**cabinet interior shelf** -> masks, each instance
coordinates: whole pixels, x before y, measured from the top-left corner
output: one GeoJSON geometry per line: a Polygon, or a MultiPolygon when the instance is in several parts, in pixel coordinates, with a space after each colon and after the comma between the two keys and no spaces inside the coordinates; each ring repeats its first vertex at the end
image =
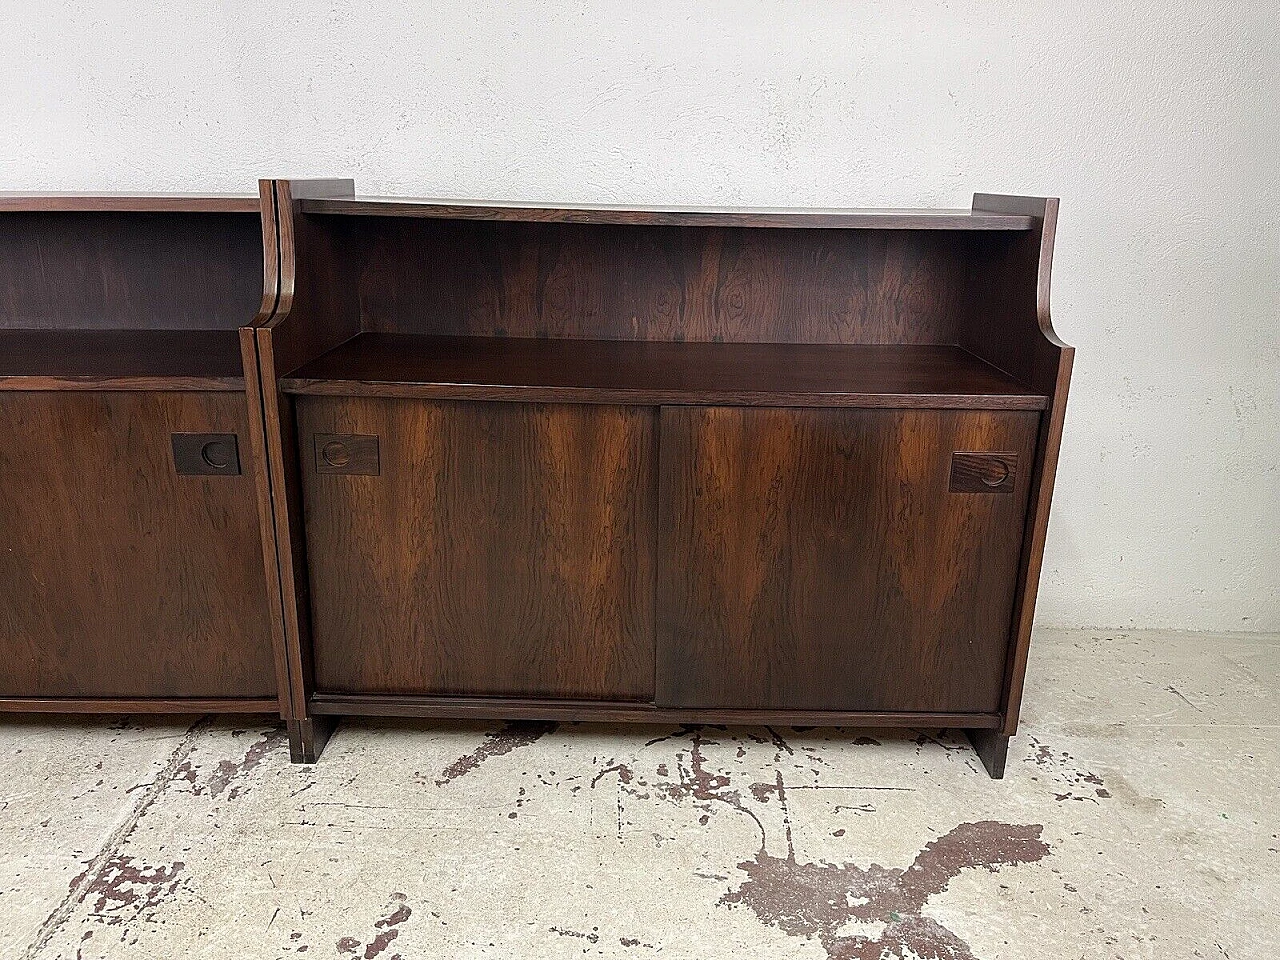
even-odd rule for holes
{"type": "Polygon", "coordinates": [[[1044,410],[1047,399],[956,345],[860,345],[545,339],[408,335],[364,332],[297,369],[280,381],[281,389],[295,394],[567,402],[1044,410]]]}
{"type": "Polygon", "coordinates": [[[63,329],[52,330],[20,329],[0,331],[0,390],[93,389],[140,390],[244,390],[244,377],[237,330],[183,330],[127,329],[91,330],[63,329]]]}

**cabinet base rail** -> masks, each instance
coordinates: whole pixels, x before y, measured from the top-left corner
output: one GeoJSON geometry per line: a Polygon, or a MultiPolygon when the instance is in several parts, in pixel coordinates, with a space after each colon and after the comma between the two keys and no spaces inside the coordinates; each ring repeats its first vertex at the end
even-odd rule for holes
{"type": "Polygon", "coordinates": [[[1002,720],[998,713],[962,713],[882,711],[847,711],[768,708],[667,708],[644,702],[379,694],[381,695],[317,693],[309,699],[309,712],[316,715],[405,717],[502,720],[513,719],[576,721],[681,722],[715,724],[818,726],[888,726],[999,729],[1002,720]]]}

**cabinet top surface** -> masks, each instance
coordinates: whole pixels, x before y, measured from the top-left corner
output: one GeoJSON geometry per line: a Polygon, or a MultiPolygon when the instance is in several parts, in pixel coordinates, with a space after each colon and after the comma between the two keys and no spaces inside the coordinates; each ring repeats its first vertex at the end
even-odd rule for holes
{"type": "Polygon", "coordinates": [[[301,199],[300,210],[312,214],[597,224],[861,229],[1030,230],[1034,224],[1034,217],[964,209],[886,209],[754,208],[715,207],[693,208],[632,207],[618,208],[599,205],[499,205],[479,201],[373,197],[301,199]]]}
{"type": "Polygon", "coordinates": [[[161,193],[155,194],[98,194],[69,192],[51,193],[0,192],[0,212],[161,212],[258,213],[260,209],[258,195],[161,193]]]}

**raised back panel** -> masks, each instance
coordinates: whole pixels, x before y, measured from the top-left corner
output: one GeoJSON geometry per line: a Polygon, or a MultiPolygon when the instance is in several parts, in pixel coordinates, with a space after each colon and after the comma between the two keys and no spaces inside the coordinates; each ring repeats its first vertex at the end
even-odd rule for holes
{"type": "Polygon", "coordinates": [[[156,213],[144,212],[7,212],[0,216],[0,329],[234,329],[251,321],[261,304],[263,278],[262,239],[259,215],[246,212],[156,213]]]}
{"type": "Polygon", "coordinates": [[[966,248],[970,238],[962,232],[910,230],[770,229],[505,222],[379,217],[304,215],[308,220],[325,221],[339,252],[357,271],[362,325],[365,331],[416,334],[611,339],[808,343],[956,343],[960,316],[969,301],[966,248]]]}

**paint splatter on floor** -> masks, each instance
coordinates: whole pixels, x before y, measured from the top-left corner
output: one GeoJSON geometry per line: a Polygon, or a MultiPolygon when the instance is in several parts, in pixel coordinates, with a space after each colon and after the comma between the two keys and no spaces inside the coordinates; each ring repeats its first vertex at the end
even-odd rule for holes
{"type": "Polygon", "coordinates": [[[1036,862],[1049,853],[1049,846],[1040,840],[1043,827],[986,821],[962,824],[925,846],[906,869],[797,861],[793,848],[784,859],[763,852],[737,866],[749,877],[738,889],[721,897],[721,904],[747,906],[760,920],[792,936],[818,939],[832,960],[898,958],[928,960],[976,960],[967,943],[934,920],[921,914],[930,898],[944,891],[952,880],[966,869],[984,868],[993,873],[1003,867],[1036,862]],[[844,934],[851,922],[877,929],[872,933],[844,934]]]}
{"type": "MultiPolygon", "coordinates": [[[[187,866],[183,861],[175,861],[168,865],[151,866],[138,862],[131,856],[116,855],[110,858],[102,869],[85,888],[84,898],[93,901],[89,916],[108,925],[118,925],[137,920],[150,921],[165,901],[174,895],[183,881],[181,875],[187,866]]],[[[78,877],[73,883],[73,888],[82,878],[78,877]]]]}
{"type": "Polygon", "coordinates": [[[458,758],[444,770],[440,778],[435,781],[437,786],[442,786],[473,771],[489,758],[506,755],[514,750],[528,746],[557,729],[558,723],[526,721],[506,723],[501,729],[484,734],[484,741],[473,751],[458,758]]]}
{"type": "MultiPolygon", "coordinates": [[[[334,944],[340,957],[363,957],[363,960],[373,960],[383,954],[400,935],[402,926],[410,919],[413,913],[412,908],[406,903],[407,897],[404,893],[397,892],[392,894],[384,915],[373,923],[374,931],[366,943],[359,938],[350,936],[340,937],[334,944]]],[[[389,956],[386,960],[404,960],[398,952],[389,956]]]]}
{"type": "MultiPolygon", "coordinates": [[[[193,795],[217,799],[227,790],[227,800],[236,800],[247,788],[246,784],[236,782],[243,779],[265,761],[270,754],[287,746],[287,734],[281,727],[262,734],[255,742],[251,744],[239,760],[220,759],[210,776],[202,782],[199,768],[190,758],[178,766],[177,777],[191,783],[193,795]]],[[[243,735],[249,731],[236,730],[231,733],[234,738],[243,735]]]]}

